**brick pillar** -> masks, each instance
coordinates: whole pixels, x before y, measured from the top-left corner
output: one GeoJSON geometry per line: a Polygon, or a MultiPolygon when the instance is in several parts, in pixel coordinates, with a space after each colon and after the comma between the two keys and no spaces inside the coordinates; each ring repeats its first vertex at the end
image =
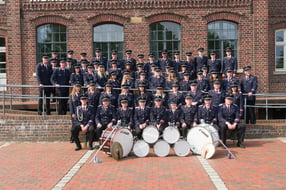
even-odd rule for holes
{"type": "MultiPolygon", "coordinates": [[[[7,15],[11,15],[7,17],[7,35],[8,33],[7,48],[8,57],[7,66],[7,84],[16,84],[21,85],[22,83],[22,58],[21,37],[21,30],[20,9],[20,0],[7,0],[6,3],[7,15]]],[[[16,88],[18,89],[13,89],[13,93],[23,94],[22,93],[22,89],[20,88],[16,88]]]]}
{"type": "Polygon", "coordinates": [[[254,62],[252,66],[253,68],[253,73],[258,76],[259,86],[259,93],[269,93],[269,65],[267,64],[274,64],[274,61],[269,63],[268,61],[269,53],[269,44],[268,31],[269,21],[268,0],[253,0],[254,32],[254,62]]]}

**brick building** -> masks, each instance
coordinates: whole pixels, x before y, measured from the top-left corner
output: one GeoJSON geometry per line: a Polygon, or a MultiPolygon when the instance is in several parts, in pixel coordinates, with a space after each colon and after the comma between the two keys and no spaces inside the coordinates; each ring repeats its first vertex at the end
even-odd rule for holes
{"type": "MultiPolygon", "coordinates": [[[[89,59],[93,56],[95,47],[103,48],[103,53],[109,56],[108,52],[112,49],[117,49],[122,57],[126,49],[132,49],[134,58],[139,53],[147,54],[153,51],[158,58],[161,48],[167,48],[173,51],[178,49],[181,53],[181,58],[185,59],[184,53],[191,50],[195,55],[198,47],[215,50],[221,59],[224,54],[223,48],[230,46],[234,49],[234,53],[238,58],[240,71],[245,65],[251,65],[255,74],[259,79],[259,92],[268,93],[285,92],[286,82],[286,5],[285,0],[160,0],[97,0],[93,1],[89,0],[0,0],[0,63],[1,83],[13,84],[36,85],[36,80],[34,75],[36,64],[43,53],[51,53],[51,49],[56,49],[62,57],[68,49],[74,49],[76,59],[81,52],[87,52],[89,59]]],[[[29,90],[18,89],[18,93],[29,94],[29,90]]]]}

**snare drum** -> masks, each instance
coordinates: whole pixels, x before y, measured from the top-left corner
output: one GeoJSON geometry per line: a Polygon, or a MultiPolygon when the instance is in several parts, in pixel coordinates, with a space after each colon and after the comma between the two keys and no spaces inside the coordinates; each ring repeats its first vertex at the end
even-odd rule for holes
{"type": "Polygon", "coordinates": [[[157,156],[162,157],[164,157],[168,155],[170,151],[170,145],[164,140],[160,140],[156,142],[154,146],[154,152],[157,156]]]}
{"type": "Polygon", "coordinates": [[[173,144],[178,141],[180,137],[180,133],[178,129],[178,128],[171,126],[167,127],[166,127],[163,132],[163,139],[170,144],[173,144]]]}
{"type": "MultiPolygon", "coordinates": [[[[131,152],[133,144],[133,136],[130,130],[129,130],[125,128],[118,128],[114,130],[113,134],[109,137],[107,141],[104,145],[102,149],[105,152],[109,154],[111,154],[111,146],[114,142],[118,142],[122,146],[123,152],[123,157],[125,157],[131,152]]],[[[112,132],[113,128],[108,128],[104,130],[100,138],[100,140],[99,142],[101,146],[103,143],[110,134],[112,132]]]]}
{"type": "Polygon", "coordinates": [[[190,145],[192,152],[196,154],[201,154],[202,147],[206,144],[209,143],[214,144],[212,145],[217,146],[219,141],[219,136],[217,131],[213,126],[206,124],[202,124],[189,130],[188,134],[187,135],[187,140],[190,145]]]}
{"type": "Polygon", "coordinates": [[[134,154],[138,157],[146,157],[148,155],[150,148],[148,144],[149,143],[147,143],[143,140],[139,140],[136,142],[135,143],[133,147],[133,150],[134,154]]]}
{"type": "Polygon", "coordinates": [[[150,144],[151,144],[155,143],[158,139],[159,137],[159,133],[158,129],[155,126],[151,125],[149,126],[147,126],[143,131],[142,136],[145,141],[150,144]]]}
{"type": "Polygon", "coordinates": [[[173,148],[176,155],[179,156],[183,157],[184,156],[188,156],[188,155],[190,151],[190,146],[188,142],[185,140],[181,139],[179,140],[175,143],[173,148]]]}

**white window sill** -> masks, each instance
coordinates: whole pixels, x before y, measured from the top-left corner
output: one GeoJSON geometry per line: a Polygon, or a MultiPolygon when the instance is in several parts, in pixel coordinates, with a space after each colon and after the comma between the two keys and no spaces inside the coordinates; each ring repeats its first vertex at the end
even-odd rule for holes
{"type": "Polygon", "coordinates": [[[0,1],[0,5],[3,4],[5,4],[5,1],[1,0],[0,1]]]}
{"type": "Polygon", "coordinates": [[[274,70],[273,75],[286,75],[286,70],[284,71],[275,71],[274,70]]]}

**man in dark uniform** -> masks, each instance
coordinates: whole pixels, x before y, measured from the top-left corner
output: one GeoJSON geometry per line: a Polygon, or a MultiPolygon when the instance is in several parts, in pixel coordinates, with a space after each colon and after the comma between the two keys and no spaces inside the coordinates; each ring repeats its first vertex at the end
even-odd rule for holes
{"type": "Polygon", "coordinates": [[[190,78],[190,74],[188,72],[184,72],[186,73],[183,73],[183,80],[181,80],[179,84],[180,84],[180,91],[184,91],[183,94],[187,94],[187,90],[188,92],[190,88],[189,85],[190,87],[190,81],[191,83],[190,78]]]}
{"type": "Polygon", "coordinates": [[[222,140],[223,143],[226,144],[226,134],[227,130],[236,130],[237,132],[237,136],[238,140],[237,145],[238,147],[245,148],[246,147],[242,144],[244,140],[245,130],[245,125],[241,124],[240,123],[239,110],[238,106],[232,103],[233,99],[232,95],[227,95],[225,99],[225,103],[221,105],[220,104],[218,115],[220,130],[220,136],[222,140]]]}
{"type": "MultiPolygon", "coordinates": [[[[255,105],[256,97],[254,94],[256,93],[258,86],[258,82],[257,77],[252,75],[251,72],[251,67],[249,66],[247,66],[243,68],[245,76],[245,77],[242,78],[241,83],[241,92],[244,94],[248,94],[244,96],[244,100],[246,97],[246,104],[252,106],[254,106],[255,105]]],[[[247,107],[246,112],[246,123],[249,123],[249,119],[251,124],[256,124],[256,120],[255,111],[254,107],[247,107]]]]}
{"type": "Polygon", "coordinates": [[[81,67],[81,72],[84,76],[87,71],[88,62],[87,59],[81,59],[79,63],[79,64],[81,67]]]}
{"type": "Polygon", "coordinates": [[[76,145],[75,151],[82,149],[82,147],[79,138],[79,132],[81,131],[85,133],[85,132],[89,132],[89,150],[92,150],[93,148],[93,140],[95,131],[94,122],[94,110],[93,106],[87,104],[88,100],[88,99],[87,95],[82,95],[80,99],[81,103],[81,105],[76,108],[75,118],[73,118],[73,125],[71,129],[72,137],[76,145]]]}
{"type": "Polygon", "coordinates": [[[95,77],[94,68],[92,65],[88,65],[87,67],[87,71],[83,76],[84,82],[84,86],[88,86],[88,84],[97,82],[95,81],[95,77]]]}
{"type": "Polygon", "coordinates": [[[173,63],[172,62],[173,67],[176,72],[179,72],[179,70],[183,62],[184,61],[180,60],[180,52],[179,51],[175,51],[173,63]]]}
{"type": "Polygon", "coordinates": [[[227,56],[223,58],[223,62],[222,69],[223,77],[225,77],[226,73],[226,71],[228,68],[232,70],[233,70],[234,73],[233,76],[236,77],[237,69],[238,67],[237,58],[231,55],[232,51],[233,50],[229,47],[228,47],[225,49],[226,53],[227,56]]]}
{"type": "Polygon", "coordinates": [[[67,58],[72,59],[72,65],[73,67],[77,65],[77,63],[78,63],[76,59],[73,58],[74,52],[73,50],[69,50],[68,52],[67,50],[67,58]]]}
{"type": "Polygon", "coordinates": [[[73,60],[72,58],[67,58],[66,60],[67,64],[66,65],[66,69],[67,69],[71,72],[69,73],[73,73],[74,69],[73,60]]]}
{"type": "Polygon", "coordinates": [[[89,62],[87,58],[87,53],[84,52],[80,54],[80,59],[78,63],[79,66],[82,62],[82,60],[85,60],[86,64],[89,64],[89,62]]]}
{"type": "MultiPolygon", "coordinates": [[[[111,69],[111,64],[113,60],[116,60],[117,62],[117,67],[122,69],[122,59],[121,61],[118,57],[117,50],[112,50],[112,58],[111,59],[107,61],[107,71],[110,67],[111,69]]],[[[123,68],[124,70],[124,67],[123,68]]]]}
{"type": "Polygon", "coordinates": [[[40,115],[42,115],[43,109],[43,101],[42,97],[45,96],[47,97],[46,102],[46,111],[47,115],[50,115],[50,101],[51,87],[44,87],[44,85],[52,85],[50,79],[52,75],[52,70],[51,65],[48,64],[48,58],[50,58],[46,55],[43,55],[42,60],[42,62],[37,64],[36,71],[37,80],[39,87],[40,85],[39,92],[38,113],[40,115]]]}
{"type": "Polygon", "coordinates": [[[182,110],[181,123],[182,128],[181,131],[183,137],[186,138],[188,130],[192,127],[195,121],[195,117],[197,110],[197,106],[193,106],[192,103],[192,96],[188,95],[185,98],[185,104],[187,105],[182,106],[181,109],[182,110]]]}
{"type": "Polygon", "coordinates": [[[199,90],[197,84],[197,82],[196,81],[192,81],[191,83],[190,81],[190,91],[186,94],[192,97],[192,105],[194,106],[198,106],[202,104],[203,102],[203,95],[202,91],[199,90]]]}
{"type": "Polygon", "coordinates": [[[69,70],[68,70],[65,68],[66,62],[63,58],[60,62],[60,67],[56,70],[53,73],[51,79],[51,83],[56,86],[56,93],[57,97],[60,97],[58,105],[58,115],[66,115],[67,109],[67,98],[69,95],[69,88],[67,87],[60,87],[63,86],[69,85],[70,74],[69,70]]]}
{"type": "Polygon", "coordinates": [[[139,100],[139,106],[135,108],[134,119],[136,134],[139,139],[143,138],[142,137],[142,132],[147,125],[149,125],[150,119],[150,108],[148,107],[146,107],[146,99],[142,98],[140,99],[139,100]]]}
{"type": "Polygon", "coordinates": [[[52,57],[50,58],[48,63],[51,64],[51,60],[56,60],[57,64],[57,68],[58,67],[60,63],[60,58],[59,60],[57,51],[53,50],[51,51],[52,53],[52,57]]]}
{"type": "Polygon", "coordinates": [[[155,103],[155,105],[151,108],[150,117],[151,123],[155,123],[154,124],[158,130],[160,130],[159,131],[161,135],[163,131],[167,124],[166,121],[166,109],[163,105],[162,107],[162,98],[160,97],[156,97],[154,101],[155,103]]]}
{"type": "Polygon", "coordinates": [[[129,92],[129,90],[130,86],[126,84],[122,84],[124,85],[121,85],[121,95],[120,93],[118,97],[117,101],[118,99],[118,104],[116,105],[119,105],[120,108],[121,104],[120,104],[122,99],[127,100],[128,102],[128,107],[132,107],[133,109],[134,103],[134,98],[133,94],[129,92]]]}
{"type": "Polygon", "coordinates": [[[211,105],[211,101],[212,97],[210,95],[206,95],[204,98],[204,104],[199,106],[198,111],[195,117],[196,125],[201,123],[205,123],[210,125],[214,127],[217,130],[219,130],[218,125],[218,110],[216,106],[211,105]]]}
{"type": "Polygon", "coordinates": [[[135,88],[138,88],[140,83],[144,83],[146,89],[149,89],[149,81],[147,75],[147,74],[144,70],[139,73],[139,77],[140,78],[136,79],[135,84],[135,88]]]}
{"type": "Polygon", "coordinates": [[[131,63],[131,67],[132,71],[135,71],[136,69],[136,61],[133,57],[132,59],[132,50],[128,49],[127,49],[125,53],[126,53],[126,59],[124,59],[122,60],[121,69],[123,70],[125,69],[125,65],[128,61],[129,62],[131,63]]]}
{"type": "Polygon", "coordinates": [[[197,74],[197,78],[196,80],[198,85],[198,89],[202,92],[208,92],[209,88],[209,83],[207,79],[203,78],[203,74],[202,76],[203,72],[202,71],[198,71],[197,74]]]}
{"type": "Polygon", "coordinates": [[[100,48],[96,48],[95,51],[95,58],[94,56],[91,60],[91,64],[92,63],[96,61],[100,62],[99,63],[104,65],[106,70],[107,68],[107,58],[103,56],[102,56],[101,52],[102,53],[100,48]]]}
{"type": "Polygon", "coordinates": [[[168,58],[167,57],[168,51],[167,49],[163,49],[162,52],[162,58],[158,59],[158,64],[162,71],[163,72],[167,71],[165,70],[165,66],[168,65],[172,67],[173,66],[172,64],[172,60],[168,58]]]}
{"type": "Polygon", "coordinates": [[[208,59],[208,57],[204,55],[204,48],[200,47],[202,48],[198,48],[198,53],[199,55],[195,57],[194,62],[196,66],[196,70],[197,72],[201,70],[202,70],[202,66],[203,66],[207,65],[208,59]]]}
{"type": "Polygon", "coordinates": [[[148,72],[151,72],[151,66],[154,65],[155,67],[159,67],[158,63],[156,63],[158,62],[154,60],[155,58],[154,54],[153,53],[149,53],[149,59],[148,57],[149,61],[145,64],[144,63],[143,69],[144,69],[146,73],[151,74],[148,72]]]}
{"type": "MultiPolygon", "coordinates": [[[[239,84],[239,80],[238,78],[233,76],[233,70],[230,68],[229,67],[226,71],[227,73],[226,72],[226,77],[223,79],[222,84],[222,90],[223,88],[226,92],[227,93],[228,93],[230,89],[230,85],[231,83],[235,83],[239,84]]],[[[240,91],[240,86],[238,88],[240,91]]]]}
{"type": "Polygon", "coordinates": [[[186,52],[186,59],[185,63],[187,66],[188,71],[190,74],[190,79],[192,80],[196,78],[196,70],[197,72],[196,67],[196,65],[194,61],[193,59],[192,61],[192,52],[186,52]]]}
{"type": "Polygon", "coordinates": [[[100,136],[101,137],[102,132],[107,128],[109,128],[116,124],[117,119],[116,114],[116,110],[114,106],[110,105],[110,100],[107,96],[102,99],[102,105],[99,106],[96,113],[95,120],[97,128],[97,140],[100,136]]]}
{"type": "Polygon", "coordinates": [[[181,109],[179,109],[176,102],[175,101],[171,101],[169,105],[170,108],[168,109],[166,115],[167,113],[167,121],[172,125],[177,126],[175,127],[180,128],[180,121],[182,113],[181,109]]]}
{"type": "Polygon", "coordinates": [[[178,92],[179,88],[179,85],[177,83],[173,83],[172,86],[172,90],[173,91],[169,92],[168,97],[168,104],[170,104],[172,102],[176,102],[177,106],[181,107],[180,106],[184,103],[184,97],[182,93],[178,92]]]}
{"type": "Polygon", "coordinates": [[[213,71],[214,70],[219,71],[220,74],[221,70],[221,61],[222,60],[216,59],[216,54],[214,50],[212,50],[211,49],[210,54],[211,59],[208,60],[208,66],[209,72],[213,71]]]}
{"type": "Polygon", "coordinates": [[[117,118],[119,125],[123,127],[127,127],[130,130],[132,130],[134,126],[133,117],[133,108],[129,107],[128,106],[128,100],[124,99],[122,99],[121,102],[121,107],[117,109],[117,118]]]}
{"type": "Polygon", "coordinates": [[[224,103],[225,96],[226,94],[224,90],[221,90],[221,82],[218,80],[214,80],[214,89],[209,91],[209,94],[212,98],[212,105],[217,106],[218,106],[223,103],[224,103]]]}

